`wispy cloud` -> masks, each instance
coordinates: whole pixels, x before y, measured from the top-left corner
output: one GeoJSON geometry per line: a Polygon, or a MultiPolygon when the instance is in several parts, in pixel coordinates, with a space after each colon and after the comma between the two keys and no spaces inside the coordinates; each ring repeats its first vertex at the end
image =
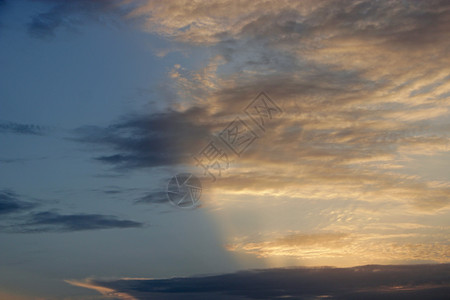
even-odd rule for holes
{"type": "Polygon", "coordinates": [[[53,212],[38,212],[29,216],[29,220],[27,223],[20,225],[20,231],[25,232],[53,232],[51,231],[60,232],[75,231],[92,230],[118,228],[136,228],[143,227],[143,224],[138,222],[127,220],[123,220],[111,215],[89,214],[61,214],[53,212]]]}
{"type": "Polygon", "coordinates": [[[19,196],[15,193],[13,191],[7,190],[0,190],[0,215],[15,213],[17,213],[29,210],[37,206],[35,205],[37,204],[26,201],[21,200],[19,196]]]}
{"type": "Polygon", "coordinates": [[[43,135],[46,133],[47,129],[42,126],[38,125],[30,124],[23,124],[11,122],[0,122],[0,133],[10,133],[14,134],[33,135],[43,135]]]}
{"type": "Polygon", "coordinates": [[[24,201],[22,197],[12,191],[6,190],[0,190],[0,213],[3,217],[0,221],[0,231],[11,233],[28,233],[51,232],[67,232],[104,229],[121,228],[141,228],[146,225],[143,223],[119,218],[113,215],[97,214],[86,214],[82,213],[76,214],[61,214],[53,210],[43,210],[41,206],[36,200],[24,201]],[[41,207],[39,211],[35,209],[41,207]]]}
{"type": "Polygon", "coordinates": [[[138,204],[149,204],[162,203],[166,203],[168,202],[167,193],[163,190],[161,191],[155,191],[146,193],[145,195],[135,200],[135,203],[138,204]]]}

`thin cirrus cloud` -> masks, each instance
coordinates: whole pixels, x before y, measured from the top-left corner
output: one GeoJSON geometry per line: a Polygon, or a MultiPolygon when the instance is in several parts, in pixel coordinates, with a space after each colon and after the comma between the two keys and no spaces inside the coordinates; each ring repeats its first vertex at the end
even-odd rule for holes
{"type": "Polygon", "coordinates": [[[24,135],[43,135],[47,133],[47,128],[44,127],[39,125],[31,124],[26,124],[11,122],[0,122],[0,133],[6,134],[5,133],[24,135]]]}
{"type": "Polygon", "coordinates": [[[12,213],[16,213],[29,210],[37,206],[35,203],[28,202],[26,201],[20,200],[18,195],[12,191],[8,190],[0,190],[0,215],[10,214],[12,213]]]}
{"type": "Polygon", "coordinates": [[[260,299],[293,298],[299,299],[310,298],[351,299],[447,299],[450,290],[449,273],[449,264],[442,265],[419,265],[411,266],[373,265],[349,268],[300,268],[253,270],[221,275],[160,279],[126,279],[106,281],[89,279],[85,281],[66,280],[73,285],[94,289],[108,296],[112,296],[122,299],[202,299],[206,298],[223,299],[260,299]]]}
{"type": "Polygon", "coordinates": [[[8,233],[28,233],[51,232],[67,232],[104,229],[121,228],[142,228],[145,224],[131,220],[121,219],[113,215],[91,214],[63,214],[53,211],[37,211],[34,209],[42,205],[34,200],[22,200],[23,197],[10,190],[0,190],[0,214],[2,217],[0,221],[0,231],[8,233]]]}
{"type": "Polygon", "coordinates": [[[147,192],[145,195],[138,198],[135,201],[136,204],[156,204],[167,203],[168,199],[167,198],[167,193],[164,191],[150,191],[152,192],[147,192]]]}
{"type": "Polygon", "coordinates": [[[143,227],[142,223],[129,220],[123,220],[111,215],[89,214],[61,214],[53,212],[40,212],[29,215],[28,222],[20,226],[20,230],[27,232],[40,232],[44,231],[47,232],[51,231],[58,232],[76,231],[121,228],[138,228],[143,227]]]}
{"type": "Polygon", "coordinates": [[[5,226],[2,226],[1,231],[9,233],[31,233],[54,232],[71,232],[91,230],[111,229],[132,228],[142,228],[145,224],[131,220],[121,219],[112,215],[90,214],[62,214],[52,211],[39,211],[30,213],[14,220],[14,223],[10,223],[5,226]]]}

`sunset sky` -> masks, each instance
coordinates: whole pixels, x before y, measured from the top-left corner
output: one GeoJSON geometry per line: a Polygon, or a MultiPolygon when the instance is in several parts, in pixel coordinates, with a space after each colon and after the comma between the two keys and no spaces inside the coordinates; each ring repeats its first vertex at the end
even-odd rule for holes
{"type": "Polygon", "coordinates": [[[367,300],[394,294],[399,299],[444,299],[450,291],[450,1],[322,1],[210,0],[199,1],[103,0],[0,0],[0,299],[25,300],[128,299],[269,299],[280,297],[307,299],[359,297],[367,300]],[[190,173],[199,178],[203,187],[198,208],[183,210],[169,203],[166,192],[169,180],[178,173],[190,173]],[[235,153],[223,139],[235,122],[243,124],[250,141],[235,153]],[[223,154],[213,168],[205,169],[198,160],[210,144],[223,154]],[[271,114],[256,115],[255,102],[272,104],[271,114]]]}

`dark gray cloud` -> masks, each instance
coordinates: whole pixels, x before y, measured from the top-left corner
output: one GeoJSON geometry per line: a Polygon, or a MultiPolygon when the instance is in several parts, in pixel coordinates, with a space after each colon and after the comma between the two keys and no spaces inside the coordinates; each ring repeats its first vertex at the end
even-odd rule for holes
{"type": "Polygon", "coordinates": [[[8,190],[0,190],[0,215],[8,214],[13,213],[17,213],[29,210],[35,207],[37,205],[36,204],[19,199],[19,196],[13,192],[8,190]]]}
{"type": "Polygon", "coordinates": [[[105,128],[93,126],[85,126],[75,130],[75,140],[93,146],[99,146],[101,150],[112,149],[110,153],[94,157],[98,161],[109,164],[119,169],[132,169],[161,166],[174,165],[186,161],[197,149],[199,139],[206,139],[209,134],[208,125],[196,124],[195,119],[200,118],[205,115],[204,110],[197,108],[192,108],[184,112],[172,111],[149,115],[138,115],[130,116],[105,128]]]}
{"type": "Polygon", "coordinates": [[[23,124],[11,122],[0,122],[0,133],[11,133],[15,134],[32,135],[43,135],[46,133],[46,129],[43,127],[38,125],[30,124],[23,124]]]}
{"type": "Polygon", "coordinates": [[[318,297],[330,299],[447,299],[450,292],[450,264],[440,264],[438,265],[374,265],[346,268],[303,268],[273,269],[246,271],[223,275],[147,280],[123,280],[109,281],[95,280],[90,282],[93,286],[109,288],[119,293],[127,294],[137,299],[274,299],[278,298],[301,299],[314,299],[318,297]]]}
{"type": "Polygon", "coordinates": [[[111,185],[112,186],[107,186],[100,188],[91,189],[91,191],[96,192],[103,194],[110,195],[122,195],[139,191],[141,189],[135,188],[124,188],[119,186],[111,185]]]}
{"type": "Polygon", "coordinates": [[[10,190],[0,190],[0,219],[0,231],[12,233],[27,233],[50,232],[65,232],[102,229],[121,228],[139,228],[144,226],[144,224],[136,221],[121,219],[113,215],[91,214],[61,214],[53,210],[43,211],[37,211],[34,209],[41,205],[36,200],[24,201],[23,197],[10,190]]]}
{"type": "Polygon", "coordinates": [[[20,225],[18,231],[25,232],[56,232],[79,231],[104,229],[119,228],[140,228],[145,224],[133,221],[118,219],[116,216],[95,214],[61,214],[54,212],[37,212],[28,216],[29,221],[27,223],[20,225]]]}

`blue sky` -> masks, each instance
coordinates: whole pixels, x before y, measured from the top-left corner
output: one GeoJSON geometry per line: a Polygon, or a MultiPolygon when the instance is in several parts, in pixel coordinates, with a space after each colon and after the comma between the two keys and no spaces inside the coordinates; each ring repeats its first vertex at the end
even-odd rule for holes
{"type": "MultiPolygon", "coordinates": [[[[279,276],[286,294],[276,296],[317,297],[325,295],[340,299],[366,288],[365,297],[377,297],[386,292],[399,297],[433,295],[438,299],[448,291],[450,179],[449,133],[450,80],[449,43],[450,7],[445,1],[279,1],[198,1],[107,1],[5,0],[0,3],[0,299],[160,299],[174,297],[237,297],[242,300],[262,297],[251,288],[246,293],[239,289],[239,277],[253,287],[265,276],[279,276]],[[179,209],[168,202],[166,190],[170,177],[188,171],[201,179],[203,189],[199,208],[188,210],[179,209]],[[237,156],[220,137],[238,116],[256,138],[237,156]],[[206,173],[194,159],[211,140],[228,159],[220,173],[215,168],[206,173]],[[263,94],[280,108],[260,127],[244,111],[263,94]],[[310,275],[316,266],[330,266],[336,269],[321,269],[330,282],[328,288],[313,290],[306,296],[289,284],[296,277],[303,283],[320,279],[310,275]],[[371,283],[356,290],[339,281],[333,272],[356,272],[361,269],[371,283]],[[399,281],[387,282],[371,276],[371,271],[399,277],[399,281]],[[430,278],[421,282],[420,273],[430,271],[430,278]],[[209,285],[202,290],[188,287],[192,284],[209,285]],[[220,285],[223,276],[230,278],[229,285],[220,285]],[[284,267],[302,267],[294,274],[284,267]],[[347,287],[342,291],[334,288],[338,283],[347,287]],[[234,272],[257,269],[265,271],[238,273],[234,272]],[[357,267],[371,264],[376,270],[357,267]],[[155,286],[167,291],[155,294],[155,286]],[[134,278],[143,288],[136,289],[134,278]]],[[[275,280],[267,285],[267,295],[280,288],[275,280]]]]}

